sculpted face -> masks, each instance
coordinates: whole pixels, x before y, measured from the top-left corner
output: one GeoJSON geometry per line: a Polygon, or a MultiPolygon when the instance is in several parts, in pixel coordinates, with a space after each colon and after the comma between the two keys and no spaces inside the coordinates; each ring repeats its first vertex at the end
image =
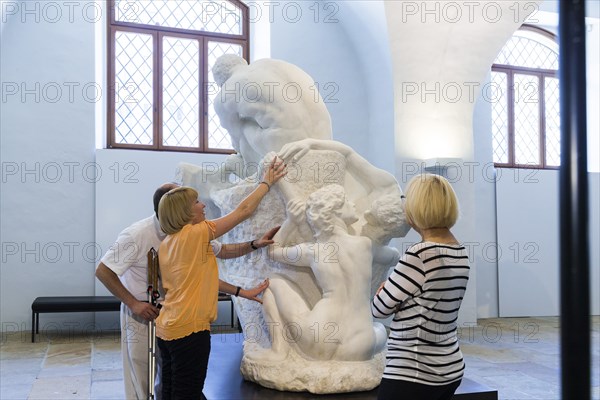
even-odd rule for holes
{"type": "Polygon", "coordinates": [[[346,197],[346,200],[343,206],[341,213],[341,217],[345,223],[349,226],[358,221],[357,212],[355,204],[346,197]]]}
{"type": "Polygon", "coordinates": [[[213,69],[213,74],[221,89],[215,100],[215,109],[220,119],[221,125],[228,130],[234,147],[247,163],[260,162],[267,153],[280,150],[285,144],[306,138],[331,139],[331,119],[322,99],[317,92],[315,83],[307,74],[294,65],[278,60],[266,59],[255,61],[249,66],[244,59],[234,55],[225,55],[218,59],[213,69]]]}
{"type": "Polygon", "coordinates": [[[411,227],[406,217],[404,210],[404,201],[402,196],[394,194],[390,194],[377,199],[372,204],[370,209],[364,212],[364,216],[366,223],[362,228],[361,235],[365,236],[377,241],[383,239],[387,240],[394,237],[403,237],[407,234],[411,227]]]}

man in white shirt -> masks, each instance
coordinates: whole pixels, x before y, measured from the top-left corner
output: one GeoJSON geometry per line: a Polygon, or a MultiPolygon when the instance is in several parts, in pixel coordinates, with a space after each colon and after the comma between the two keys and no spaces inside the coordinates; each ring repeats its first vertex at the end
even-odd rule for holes
{"type": "MultiPolygon", "coordinates": [[[[121,300],[121,348],[126,399],[146,399],[148,395],[148,322],[154,320],[159,315],[159,309],[147,302],[147,253],[152,248],[157,250],[166,235],[161,231],[157,216],[158,205],[163,195],[179,185],[168,183],[159,187],[155,192],[153,198],[155,214],[132,224],[120,233],[115,244],[110,248],[101,260],[96,270],[96,276],[107,288],[111,293],[121,300]]],[[[247,243],[231,244],[211,243],[216,257],[224,259],[242,256],[252,251],[273,243],[272,239],[279,228],[277,227],[264,234],[261,238],[247,243]]],[[[159,399],[161,391],[158,378],[155,393],[159,399]]],[[[157,357],[157,372],[160,367],[160,357],[157,357]]]]}

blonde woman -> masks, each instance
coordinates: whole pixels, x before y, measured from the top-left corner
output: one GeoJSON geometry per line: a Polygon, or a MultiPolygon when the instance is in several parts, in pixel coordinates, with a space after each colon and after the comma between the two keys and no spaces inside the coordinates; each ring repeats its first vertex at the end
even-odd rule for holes
{"type": "Polygon", "coordinates": [[[377,319],[395,315],[391,324],[386,365],[378,394],[378,400],[402,398],[414,400],[437,400],[450,399],[460,384],[465,367],[456,332],[458,312],[465,292],[469,274],[469,264],[466,250],[449,230],[458,219],[458,202],[454,191],[446,179],[438,175],[424,174],[415,177],[410,181],[406,192],[405,211],[407,222],[422,236],[422,241],[409,248],[402,257],[388,279],[382,283],[372,302],[372,313],[377,319]]]}
{"type": "MultiPolygon", "coordinates": [[[[232,285],[219,279],[215,256],[210,242],[224,234],[246,219],[255,211],[263,197],[280,178],[285,175],[285,165],[275,158],[266,170],[263,179],[252,193],[245,198],[234,211],[216,220],[206,221],[204,211],[205,205],[199,201],[197,191],[188,187],[180,187],[167,192],[160,201],[158,212],[161,228],[167,235],[159,249],[160,269],[165,295],[162,309],[156,322],[157,341],[162,360],[162,399],[204,399],[202,391],[206,374],[210,349],[210,323],[216,319],[218,291],[261,302],[257,296],[268,287],[268,280],[254,288],[247,290],[232,285]]],[[[259,248],[254,240],[249,245],[254,249],[259,248]]]]}

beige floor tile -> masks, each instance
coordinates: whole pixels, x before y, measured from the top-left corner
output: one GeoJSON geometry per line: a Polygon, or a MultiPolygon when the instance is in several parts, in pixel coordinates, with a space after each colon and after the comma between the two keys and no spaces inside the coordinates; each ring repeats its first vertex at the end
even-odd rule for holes
{"type": "Polygon", "coordinates": [[[113,399],[117,399],[121,400],[125,397],[124,392],[124,387],[122,381],[98,381],[92,383],[91,390],[91,398],[95,400],[113,399]]]}
{"type": "Polygon", "coordinates": [[[28,399],[31,400],[49,400],[86,399],[90,399],[91,374],[68,377],[56,377],[40,378],[35,381],[28,399]]]}
{"type": "Polygon", "coordinates": [[[15,384],[8,382],[10,383],[2,383],[0,386],[0,399],[5,400],[20,400],[27,399],[31,390],[33,385],[31,382],[26,384],[15,384]]]}

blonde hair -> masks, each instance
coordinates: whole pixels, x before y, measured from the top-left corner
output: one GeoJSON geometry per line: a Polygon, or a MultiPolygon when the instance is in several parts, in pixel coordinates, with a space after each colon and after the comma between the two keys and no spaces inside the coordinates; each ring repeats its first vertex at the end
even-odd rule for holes
{"type": "Polygon", "coordinates": [[[459,213],[459,209],[458,200],[454,191],[447,179],[438,175],[428,174],[422,174],[412,178],[408,185],[406,193],[405,209],[406,217],[411,224],[420,229],[437,228],[450,228],[456,223],[459,213]]]}
{"type": "Polygon", "coordinates": [[[193,217],[192,206],[198,198],[198,193],[195,189],[188,187],[177,187],[164,194],[159,202],[158,211],[158,215],[160,226],[163,232],[169,235],[177,233],[187,224],[191,221],[193,217]]]}

